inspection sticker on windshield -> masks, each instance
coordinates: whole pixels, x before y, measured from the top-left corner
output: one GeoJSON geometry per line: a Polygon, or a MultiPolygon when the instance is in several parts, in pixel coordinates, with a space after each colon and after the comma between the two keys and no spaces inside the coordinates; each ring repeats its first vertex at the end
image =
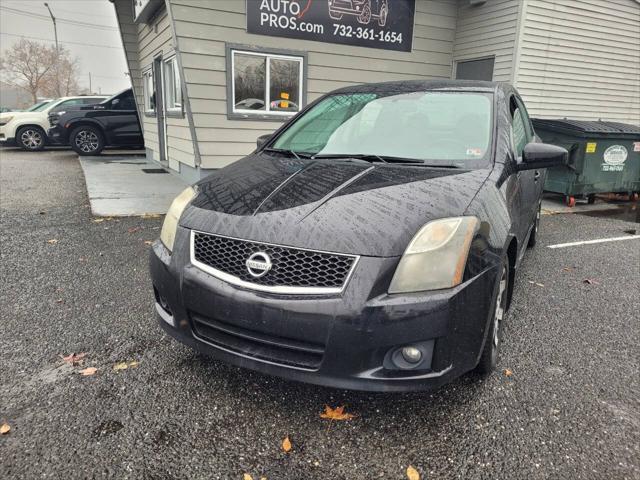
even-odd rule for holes
{"type": "Polygon", "coordinates": [[[469,156],[478,156],[478,157],[483,155],[483,153],[481,148],[468,148],[466,151],[466,155],[469,156]]]}
{"type": "Polygon", "coordinates": [[[586,153],[595,153],[596,151],[597,143],[595,142],[588,142],[586,145],[586,153]]]}

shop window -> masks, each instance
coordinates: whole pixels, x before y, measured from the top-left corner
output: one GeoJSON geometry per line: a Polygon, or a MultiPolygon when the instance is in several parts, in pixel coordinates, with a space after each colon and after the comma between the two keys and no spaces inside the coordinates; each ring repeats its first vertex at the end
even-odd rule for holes
{"type": "Polygon", "coordinates": [[[176,57],[175,56],[164,61],[164,76],[165,104],[167,113],[176,113],[182,116],[183,112],[183,105],[181,81],[176,57]]]}
{"type": "Polygon", "coordinates": [[[456,64],[456,79],[492,81],[494,68],[495,58],[491,56],[490,58],[466,60],[464,61],[458,61],[456,64]]]}
{"type": "Polygon", "coordinates": [[[303,105],[303,78],[304,56],[299,56],[230,49],[228,56],[231,67],[228,74],[230,89],[228,93],[229,103],[229,115],[234,117],[249,118],[261,117],[266,118],[281,118],[293,115],[300,111],[303,105]]]}
{"type": "Polygon", "coordinates": [[[149,69],[143,73],[143,86],[144,104],[144,108],[145,114],[155,114],[156,107],[155,103],[155,87],[153,74],[153,70],[149,69]]]}

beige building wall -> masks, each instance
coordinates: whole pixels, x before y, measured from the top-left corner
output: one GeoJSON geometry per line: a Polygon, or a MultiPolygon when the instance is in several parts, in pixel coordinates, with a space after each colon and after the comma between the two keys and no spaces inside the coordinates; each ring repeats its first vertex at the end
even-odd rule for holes
{"type": "Polygon", "coordinates": [[[604,119],[640,125],[640,2],[632,0],[526,0],[519,46],[518,60],[515,69],[515,83],[525,100],[530,113],[534,116],[546,118],[570,118],[591,120],[604,119]]]}

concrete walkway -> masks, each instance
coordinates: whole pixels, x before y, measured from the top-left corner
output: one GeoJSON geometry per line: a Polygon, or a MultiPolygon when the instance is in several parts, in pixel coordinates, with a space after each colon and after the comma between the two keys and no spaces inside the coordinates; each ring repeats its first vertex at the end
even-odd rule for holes
{"type": "Polygon", "coordinates": [[[173,200],[187,185],[178,177],[161,168],[158,164],[149,162],[142,156],[128,155],[124,156],[112,155],[106,155],[95,157],[78,157],[84,174],[92,212],[96,216],[131,216],[149,214],[165,214],[173,200]]]}

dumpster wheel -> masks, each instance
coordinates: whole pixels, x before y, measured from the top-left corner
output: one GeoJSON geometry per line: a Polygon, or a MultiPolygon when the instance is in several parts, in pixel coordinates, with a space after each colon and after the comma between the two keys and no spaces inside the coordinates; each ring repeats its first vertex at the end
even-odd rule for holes
{"type": "Polygon", "coordinates": [[[569,207],[574,207],[576,203],[576,200],[574,196],[570,196],[568,195],[566,196],[565,197],[565,204],[569,207]]]}
{"type": "Polygon", "coordinates": [[[637,193],[633,193],[629,196],[629,200],[632,202],[637,202],[639,197],[639,194],[637,193]]]}

